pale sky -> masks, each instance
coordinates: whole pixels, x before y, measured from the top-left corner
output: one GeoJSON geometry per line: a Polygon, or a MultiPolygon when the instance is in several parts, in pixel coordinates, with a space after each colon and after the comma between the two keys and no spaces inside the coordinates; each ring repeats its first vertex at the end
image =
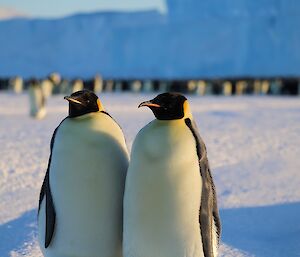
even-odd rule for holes
{"type": "Polygon", "coordinates": [[[110,10],[118,10],[127,11],[151,9],[157,9],[164,12],[166,9],[164,0],[59,0],[0,0],[0,20],[2,16],[2,18],[21,15],[32,17],[60,17],[76,13],[85,12],[92,12],[110,10]]]}

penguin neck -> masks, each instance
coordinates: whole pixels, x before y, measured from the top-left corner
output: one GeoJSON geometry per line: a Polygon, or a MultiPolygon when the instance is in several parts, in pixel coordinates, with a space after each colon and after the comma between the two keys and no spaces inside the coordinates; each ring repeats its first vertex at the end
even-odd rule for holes
{"type": "Polygon", "coordinates": [[[68,117],[72,120],[79,120],[77,121],[81,120],[84,120],[92,118],[94,115],[100,113],[99,111],[97,112],[91,112],[77,116],[73,117],[68,117]]]}
{"type": "Polygon", "coordinates": [[[96,115],[94,114],[104,113],[108,114],[105,110],[103,106],[99,100],[99,98],[97,102],[98,106],[98,111],[93,111],[81,114],[82,115],[70,116],[69,114],[69,118],[74,119],[84,119],[91,116],[96,115]]]}

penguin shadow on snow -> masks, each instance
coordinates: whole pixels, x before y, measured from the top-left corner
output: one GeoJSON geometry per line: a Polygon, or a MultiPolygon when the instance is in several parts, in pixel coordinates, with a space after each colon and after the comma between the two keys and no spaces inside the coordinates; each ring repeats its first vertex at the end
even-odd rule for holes
{"type": "Polygon", "coordinates": [[[224,209],[220,211],[221,219],[223,228],[222,237],[222,241],[227,244],[258,257],[285,257],[283,256],[294,257],[300,256],[300,202],[295,203],[268,206],[230,209],[224,209]]]}
{"type": "Polygon", "coordinates": [[[37,209],[33,209],[24,213],[20,216],[13,220],[6,223],[0,225],[0,257],[9,257],[11,251],[17,251],[21,249],[26,242],[31,242],[37,234],[37,209]]]}

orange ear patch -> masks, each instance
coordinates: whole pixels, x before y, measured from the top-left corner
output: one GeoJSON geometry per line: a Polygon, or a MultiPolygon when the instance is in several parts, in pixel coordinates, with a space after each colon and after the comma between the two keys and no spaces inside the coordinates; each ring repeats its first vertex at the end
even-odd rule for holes
{"type": "Polygon", "coordinates": [[[98,99],[97,98],[97,103],[99,111],[103,111],[104,109],[104,108],[100,100],[98,99]]]}
{"type": "Polygon", "coordinates": [[[190,111],[190,106],[187,100],[186,99],[183,105],[184,117],[192,117],[191,110],[190,111]]]}

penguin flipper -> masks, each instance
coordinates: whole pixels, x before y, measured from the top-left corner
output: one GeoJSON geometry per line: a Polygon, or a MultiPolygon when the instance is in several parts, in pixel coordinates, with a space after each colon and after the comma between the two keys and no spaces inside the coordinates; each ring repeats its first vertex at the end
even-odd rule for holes
{"type": "Polygon", "coordinates": [[[46,185],[44,184],[48,183],[46,181],[47,172],[43,182],[40,192],[39,199],[38,214],[39,214],[42,202],[44,198],[45,194],[45,189],[46,185]]]}
{"type": "Polygon", "coordinates": [[[204,256],[207,257],[214,257],[213,250],[213,231],[214,227],[213,212],[213,191],[212,187],[210,183],[209,174],[209,169],[207,159],[203,159],[200,163],[200,171],[202,179],[202,193],[200,209],[199,218],[200,227],[202,239],[203,248],[204,256]]]}
{"type": "MultiPolygon", "coordinates": [[[[209,182],[211,186],[210,191],[207,195],[209,199],[207,199],[209,206],[209,208],[213,208],[212,209],[209,216],[212,218],[211,223],[209,228],[211,232],[211,243],[213,251],[214,254],[217,250],[219,246],[220,241],[221,229],[221,224],[218,207],[217,204],[217,197],[214,183],[212,177],[207,158],[206,157],[205,163],[206,161],[206,165],[207,170],[206,171],[209,182]]],[[[216,256],[216,255],[212,255],[212,256],[216,256]]],[[[201,212],[200,215],[201,217],[201,212]]]]}
{"type": "Polygon", "coordinates": [[[49,173],[52,156],[52,152],[56,134],[58,129],[61,124],[65,119],[64,119],[55,130],[51,139],[50,148],[50,155],[48,163],[48,165],[46,173],[41,189],[39,200],[39,204],[38,213],[40,210],[41,204],[45,196],[46,198],[46,220],[45,239],[45,243],[44,245],[46,249],[50,244],[54,233],[56,218],[56,213],[51,192],[49,178],[49,173]]]}
{"type": "Polygon", "coordinates": [[[46,220],[45,239],[45,248],[46,248],[50,245],[54,232],[56,218],[56,214],[53,202],[52,195],[50,189],[49,178],[49,174],[48,169],[46,174],[45,181],[45,185],[46,207],[46,220]]]}
{"type": "MultiPolygon", "coordinates": [[[[212,179],[212,183],[213,201],[213,214],[214,222],[216,230],[217,238],[217,243],[218,247],[220,243],[221,231],[221,221],[219,213],[219,211],[217,203],[217,197],[215,187],[213,180],[212,179]]],[[[212,177],[209,168],[209,172],[211,178],[212,177]]]]}
{"type": "Polygon", "coordinates": [[[195,139],[201,177],[202,179],[202,192],[201,203],[199,213],[199,222],[202,239],[204,257],[214,257],[214,237],[213,233],[215,230],[217,236],[216,241],[218,247],[219,243],[221,229],[221,225],[217,203],[216,192],[209,166],[205,144],[199,134],[197,127],[197,125],[188,118],[184,121],[191,131],[195,139]]]}
{"type": "Polygon", "coordinates": [[[55,226],[56,214],[51,193],[49,181],[49,169],[51,157],[51,155],[50,155],[48,167],[43,183],[40,194],[39,203],[38,213],[40,212],[41,204],[44,199],[46,200],[46,205],[45,203],[46,208],[45,213],[46,211],[46,219],[45,240],[45,248],[46,248],[50,245],[53,235],[55,226]]]}

